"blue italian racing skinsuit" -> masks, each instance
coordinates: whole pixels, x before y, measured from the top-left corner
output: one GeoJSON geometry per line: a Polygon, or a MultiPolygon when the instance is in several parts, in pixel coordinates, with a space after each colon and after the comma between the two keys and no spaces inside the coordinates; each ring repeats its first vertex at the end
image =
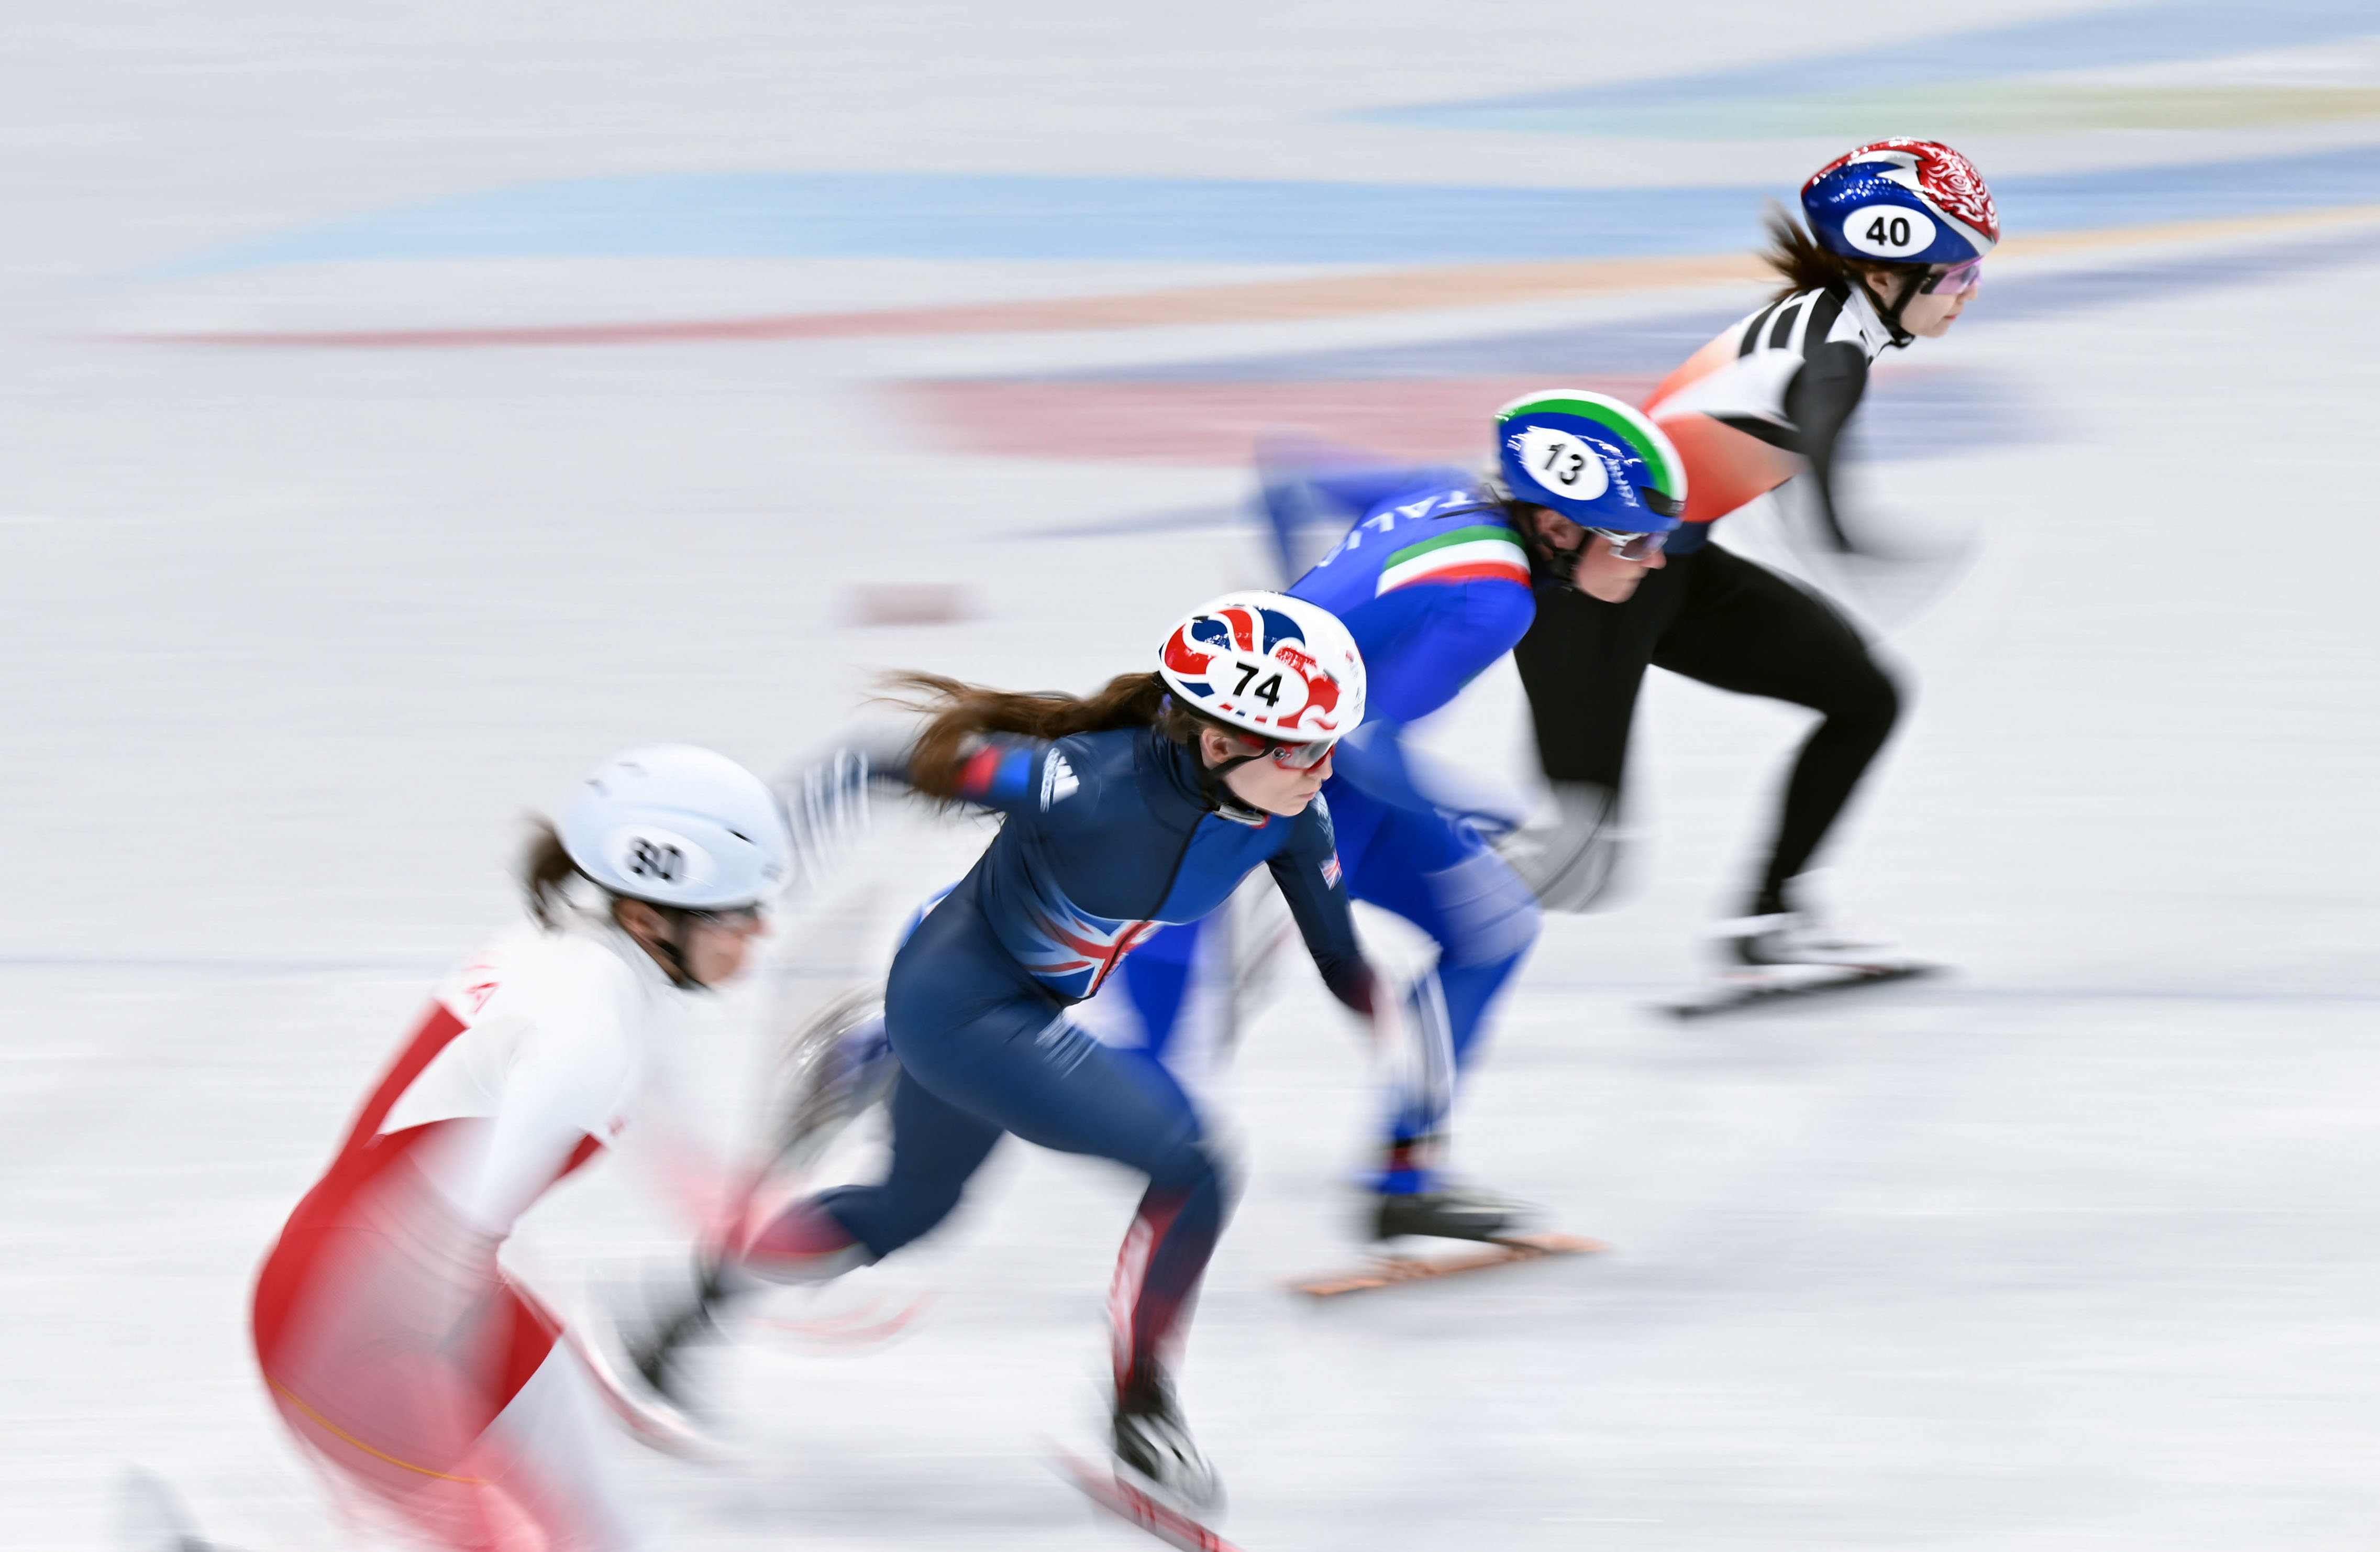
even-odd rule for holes
{"type": "Polygon", "coordinates": [[[1246,823],[1221,814],[1201,787],[1197,754],[1150,728],[1088,733],[1048,742],[1000,736],[985,740],[961,768],[959,798],[1008,814],[1002,831],[968,874],[925,915],[894,958],[886,990],[887,1033],[902,1068],[891,1102],[893,1157],[883,1182],[827,1192],[814,1203],[878,1259],[929,1231],[955,1207],[965,1183],[1005,1131],[1054,1150],[1112,1158],[1148,1175],[1149,1184],[1123,1248],[1116,1277],[1117,1385],[1125,1390],[1162,1365],[1172,1335],[1213,1250],[1228,1208],[1228,1186],[1196,1113],[1177,1082],[1156,1062],[1099,1045],[1067,1018],[1067,1008],[1091,995],[1135,945],[1164,923],[1194,921],[1217,908],[1258,864],[1269,865],[1328,984],[1348,1006],[1369,1012],[1373,980],[1356,942],[1327,803],[1319,798],[1299,816],[1246,823]]]}
{"type": "MultiPolygon", "coordinates": [[[[1388,1158],[1372,1184],[1389,1195],[1433,1190],[1428,1144],[1443,1129],[1459,1072],[1477,1056],[1489,1006],[1535,943],[1540,920],[1529,890],[1463,821],[1445,815],[1418,787],[1402,746],[1402,727],[1439,710],[1519,642],[1535,617],[1526,551],[1498,504],[1462,470],[1404,468],[1315,476],[1268,492],[1268,501],[1321,502],[1359,517],[1333,550],[1285,591],[1337,614],[1352,632],[1366,665],[1366,720],[1334,753],[1334,774],[1322,790],[1330,804],[1350,893],[1414,923],[1439,945],[1437,967],[1416,984],[1406,1019],[1423,1057],[1391,1107],[1388,1158]]],[[[1150,1048],[1161,1051],[1176,1029],[1198,926],[1163,930],[1123,976],[1150,1048]]]]}

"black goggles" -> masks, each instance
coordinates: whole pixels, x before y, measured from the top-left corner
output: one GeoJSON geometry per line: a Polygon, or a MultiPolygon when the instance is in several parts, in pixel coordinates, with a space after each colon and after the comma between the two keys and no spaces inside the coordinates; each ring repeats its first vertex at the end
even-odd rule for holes
{"type": "Polygon", "coordinates": [[[698,924],[728,930],[748,930],[758,925],[763,918],[763,907],[757,903],[734,907],[699,909],[677,907],[679,916],[698,924]]]}

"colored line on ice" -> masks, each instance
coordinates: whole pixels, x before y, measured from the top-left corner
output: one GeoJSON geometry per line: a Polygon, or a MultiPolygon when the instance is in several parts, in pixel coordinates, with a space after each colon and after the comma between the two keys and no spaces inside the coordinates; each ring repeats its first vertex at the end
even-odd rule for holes
{"type": "MultiPolygon", "coordinates": [[[[568,179],[490,189],[348,217],[214,251],[131,278],[153,282],[304,263],[546,258],[908,258],[939,260],[1099,261],[1377,266],[1518,262],[1738,252],[1755,244],[1763,200],[1792,198],[1794,186],[1570,188],[844,172],[774,172],[623,176],[568,179]]],[[[2026,236],[2317,210],[2380,201],[2380,144],[2259,158],[2010,176],[1993,182],[2007,229],[2026,236]]]]}
{"type": "MultiPolygon", "coordinates": [[[[1443,339],[1068,370],[972,381],[1014,383],[1360,383],[1461,377],[1558,378],[1585,371],[1657,380],[1745,311],[1732,300],[1726,305],[1552,328],[1505,331],[1443,339]]],[[[2380,248],[2380,209],[2374,206],[2360,224],[2339,232],[2331,221],[2258,226],[2258,232],[2276,237],[2306,236],[2252,247],[2135,257],[2122,263],[2032,273],[1988,268],[1973,325],[2058,317],[2106,306],[2155,300],[2209,287],[2257,281],[2370,257],[2380,248]]],[[[1887,373],[1905,372],[1898,358],[1888,358],[1887,373]]]]}
{"type": "MultiPolygon", "coordinates": [[[[1135,460],[1208,466],[1241,464],[1267,436],[1298,434],[1414,460],[1475,456],[1489,408],[1551,382],[1567,382],[1639,402],[1667,371],[1741,315],[1740,305],[1596,324],[1439,340],[1002,377],[926,380],[895,388],[904,410],[932,422],[952,446],[987,456],[1082,460],[1135,460]]],[[[2018,275],[1988,283],[1971,327],[2065,317],[2323,267],[2380,251],[2380,231],[2365,228],[2240,251],[2190,252],[2114,265],[2018,275]]],[[[1918,459],[2041,440],[2055,433],[2012,384],[1976,370],[1947,370],[1893,360],[1883,366],[1866,413],[1864,456],[1881,460],[1918,459]]],[[[1116,519],[1068,532],[1121,533],[1186,524],[1164,515],[1116,519]]],[[[1232,526],[1228,515],[1195,526],[1232,526]]]]}
{"type": "Polygon", "coordinates": [[[1728,70],[1609,83],[1470,101],[1364,110],[1348,116],[1363,121],[1478,130],[1662,137],[1736,137],[1776,133],[1852,132],[1831,125],[1848,115],[1873,124],[1902,117],[1879,111],[1910,97],[1935,107],[1929,123],[1938,125],[1945,97],[1962,102],[1970,93],[1944,93],[1942,88],[2074,71],[2224,58],[2367,36],[2376,30],[2369,0],[2267,0],[2249,18],[2235,0],[2168,0],[2164,4],[2128,5],[1956,32],[1919,36],[1876,47],[1762,63],[1728,70]]]}
{"type": "MultiPolygon", "coordinates": [[[[118,342],[283,348],[411,348],[590,347],[762,342],[882,336],[1090,331],[1316,319],[1501,305],[1543,299],[1763,280],[1768,274],[1754,256],[1746,253],[1638,259],[1590,259],[1407,269],[1294,280],[1189,287],[1122,295],[875,311],[697,320],[443,328],[148,332],[109,336],[118,342]]],[[[2169,244],[2260,238],[2380,221],[2380,203],[2240,218],[2105,228],[2012,239],[1999,251],[2006,259],[2049,257],[2169,244]]]]}

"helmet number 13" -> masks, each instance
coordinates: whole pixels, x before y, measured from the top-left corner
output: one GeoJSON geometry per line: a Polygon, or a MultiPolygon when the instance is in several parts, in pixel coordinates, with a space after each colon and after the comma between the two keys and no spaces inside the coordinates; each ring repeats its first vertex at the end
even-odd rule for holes
{"type": "Polygon", "coordinates": [[[1576,486],[1588,460],[1588,454],[1575,443],[1565,440],[1550,445],[1542,470],[1563,486],[1576,486]]]}

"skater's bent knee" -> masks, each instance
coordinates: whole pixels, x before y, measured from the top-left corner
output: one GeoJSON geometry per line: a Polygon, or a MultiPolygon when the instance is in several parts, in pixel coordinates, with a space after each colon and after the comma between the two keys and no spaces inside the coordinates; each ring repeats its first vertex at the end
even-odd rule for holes
{"type": "Polygon", "coordinates": [[[1823,709],[1829,723],[1847,731],[1864,731],[1880,742],[1890,731],[1900,715],[1904,691],[1891,676],[1871,660],[1864,664],[1862,672],[1849,677],[1838,686],[1823,709]]]}
{"type": "Polygon", "coordinates": [[[1149,1189],[1171,1195],[1195,1196],[1210,1194],[1219,1201],[1227,1201],[1232,1193],[1231,1175],[1208,1140],[1195,1133],[1183,1138],[1177,1145],[1166,1149],[1148,1161],[1149,1189]]]}
{"type": "Polygon", "coordinates": [[[1427,877],[1428,886],[1445,923],[1447,937],[1441,946],[1446,964],[1484,965],[1516,959],[1529,952],[1541,931],[1541,912],[1535,895],[1513,869],[1491,851],[1481,850],[1427,877]]]}
{"type": "Polygon", "coordinates": [[[738,1258],[747,1270],[771,1282],[792,1283],[826,1281],[879,1258],[875,1252],[819,1198],[799,1202],[767,1220],[743,1242],[738,1258]]]}

